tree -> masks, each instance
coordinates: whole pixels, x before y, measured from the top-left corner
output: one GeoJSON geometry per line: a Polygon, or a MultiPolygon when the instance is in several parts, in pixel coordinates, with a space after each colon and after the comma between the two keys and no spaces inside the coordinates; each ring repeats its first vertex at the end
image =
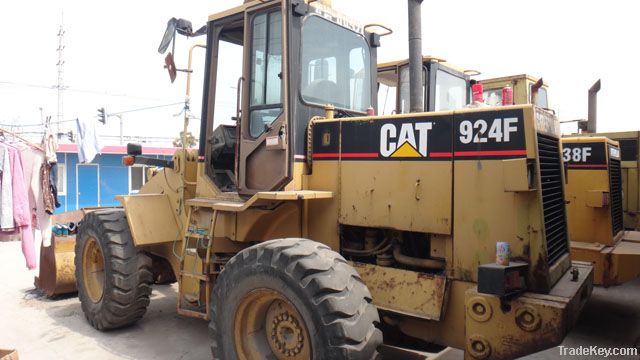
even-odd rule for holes
{"type": "MultiPolygon", "coordinates": [[[[193,135],[191,132],[187,132],[186,137],[186,147],[189,148],[193,147],[197,144],[197,140],[193,135]]],[[[179,137],[173,140],[173,143],[172,141],[174,147],[182,147],[183,131],[181,131],[179,137]]]]}

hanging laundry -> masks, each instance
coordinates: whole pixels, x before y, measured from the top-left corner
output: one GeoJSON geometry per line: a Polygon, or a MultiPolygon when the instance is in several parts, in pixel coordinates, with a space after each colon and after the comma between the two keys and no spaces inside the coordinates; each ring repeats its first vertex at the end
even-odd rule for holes
{"type": "Polygon", "coordinates": [[[39,175],[40,173],[40,183],[43,195],[43,200],[45,212],[49,214],[53,214],[55,207],[55,201],[50,181],[50,169],[51,165],[44,161],[41,165],[39,175]]]}
{"type": "Polygon", "coordinates": [[[100,150],[98,135],[96,131],[96,124],[94,120],[84,120],[76,119],[76,122],[78,130],[78,158],[80,163],[91,163],[100,150]]]}
{"type": "Polygon", "coordinates": [[[9,156],[9,152],[6,146],[0,143],[0,170],[2,176],[0,186],[0,228],[6,229],[14,227],[12,191],[12,177],[11,166],[9,156]]]}
{"type": "Polygon", "coordinates": [[[57,154],[56,154],[58,146],[56,137],[51,130],[47,124],[42,141],[42,147],[45,152],[46,161],[50,164],[57,163],[57,154]]]}
{"type": "Polygon", "coordinates": [[[12,181],[12,193],[14,220],[15,226],[21,229],[22,241],[22,250],[26,260],[26,264],[29,269],[33,269],[37,268],[36,257],[32,227],[32,221],[31,212],[29,208],[29,200],[23,170],[23,166],[20,151],[12,145],[5,144],[9,152],[9,157],[11,165],[12,181]]]}
{"type": "Polygon", "coordinates": [[[59,208],[61,205],[58,198],[57,181],[58,181],[57,170],[57,163],[51,163],[50,166],[49,176],[50,180],[49,179],[52,194],[54,199],[55,208],[59,208]]]}
{"type": "Polygon", "coordinates": [[[28,187],[29,203],[33,219],[34,243],[38,251],[42,242],[45,246],[50,246],[51,230],[52,221],[50,214],[46,212],[44,198],[46,193],[51,192],[49,187],[43,188],[41,180],[41,167],[45,162],[45,156],[44,152],[35,150],[29,146],[21,144],[17,144],[21,150],[21,153],[24,166],[24,176],[28,187]]]}
{"type": "MultiPolygon", "coordinates": [[[[47,123],[41,145],[45,152],[46,162],[48,166],[46,170],[48,178],[47,185],[43,184],[43,189],[48,189],[50,190],[45,192],[45,206],[49,207],[47,201],[53,200],[52,204],[55,208],[59,208],[61,205],[58,199],[57,182],[57,155],[56,153],[58,148],[57,139],[47,123]]],[[[47,208],[47,212],[51,214],[53,213],[53,206],[50,211],[47,208]]],[[[44,180],[41,173],[41,181],[45,181],[44,180]]],[[[46,119],[50,121],[50,118],[46,119]]]]}

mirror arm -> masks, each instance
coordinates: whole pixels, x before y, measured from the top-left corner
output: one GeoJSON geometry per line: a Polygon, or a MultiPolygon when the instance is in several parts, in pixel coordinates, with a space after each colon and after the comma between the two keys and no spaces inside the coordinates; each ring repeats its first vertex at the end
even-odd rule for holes
{"type": "Polygon", "coordinates": [[[171,53],[174,54],[175,54],[175,42],[177,29],[175,27],[174,30],[172,40],[172,49],[171,53]]]}

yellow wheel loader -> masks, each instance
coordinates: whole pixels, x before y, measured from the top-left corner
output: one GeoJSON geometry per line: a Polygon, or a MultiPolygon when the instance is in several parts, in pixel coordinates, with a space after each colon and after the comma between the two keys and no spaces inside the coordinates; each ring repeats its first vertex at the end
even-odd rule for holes
{"type": "Polygon", "coordinates": [[[603,286],[617,285],[640,277],[640,232],[623,230],[623,196],[621,170],[621,154],[619,144],[605,137],[596,137],[570,137],[562,139],[563,155],[567,170],[566,194],[569,225],[569,232],[571,236],[571,251],[574,258],[594,263],[594,283],[603,286]]]}
{"type": "MultiPolygon", "coordinates": [[[[139,146],[129,144],[126,162],[164,167],[134,195],[119,197],[123,209],[95,211],[86,215],[80,225],[76,247],[77,284],[83,311],[93,327],[103,330],[127,326],[142,318],[149,303],[154,262],[162,258],[178,279],[177,313],[209,321],[212,356],[216,359],[372,359],[383,353],[423,351],[436,344],[464,349],[466,359],[512,359],[559,344],[572,326],[592,291],[593,273],[591,265],[571,261],[564,200],[564,177],[558,121],[552,113],[531,105],[376,116],[367,115],[376,107],[376,55],[382,29],[377,25],[361,25],[335,12],[325,1],[251,1],[209,17],[206,28],[193,32],[189,22],[171,19],[160,49],[163,53],[178,34],[206,33],[206,65],[199,149],[177,151],[171,162],[143,157],[139,146]],[[497,242],[510,244],[510,262],[496,265],[497,242]]],[[[410,100],[410,109],[423,109],[419,77],[422,70],[419,55],[410,60],[410,100]]],[[[411,0],[410,39],[419,39],[419,1],[411,0]]],[[[165,60],[173,79],[176,69],[170,53],[165,60]]]]}
{"type": "MultiPolygon", "coordinates": [[[[606,286],[617,285],[640,277],[640,232],[628,230],[638,229],[638,205],[640,198],[638,194],[638,132],[596,133],[596,95],[600,88],[600,80],[589,89],[589,119],[577,121],[582,133],[563,138],[563,157],[567,173],[566,195],[572,256],[577,260],[592,262],[594,266],[594,284],[606,286]]],[[[518,75],[506,77],[483,80],[485,99],[496,99],[500,103],[501,88],[508,85],[513,88],[514,102],[520,104],[531,102],[531,89],[542,84],[539,91],[538,102],[542,106],[548,106],[547,86],[539,79],[526,75],[518,75]]]]}
{"type": "MultiPolygon", "coordinates": [[[[640,131],[604,132],[596,132],[597,93],[601,87],[599,79],[589,90],[589,111],[588,120],[571,120],[578,123],[578,127],[581,136],[594,136],[599,137],[603,136],[619,142],[621,154],[621,173],[623,193],[624,228],[630,230],[640,231],[640,193],[639,189],[640,179],[640,146],[640,131]]],[[[532,103],[531,98],[532,90],[537,84],[541,86],[537,92],[536,104],[544,108],[549,108],[548,97],[548,85],[543,83],[540,79],[525,74],[481,80],[484,87],[484,97],[487,104],[501,104],[501,89],[507,85],[513,88],[514,104],[525,104],[532,103]]]]}
{"type": "Polygon", "coordinates": [[[609,132],[587,133],[582,133],[581,136],[603,136],[618,142],[620,146],[622,190],[623,194],[622,202],[624,215],[623,220],[624,228],[628,230],[640,231],[640,195],[639,191],[640,187],[640,148],[638,144],[640,143],[640,131],[623,131],[621,132],[609,132]]]}

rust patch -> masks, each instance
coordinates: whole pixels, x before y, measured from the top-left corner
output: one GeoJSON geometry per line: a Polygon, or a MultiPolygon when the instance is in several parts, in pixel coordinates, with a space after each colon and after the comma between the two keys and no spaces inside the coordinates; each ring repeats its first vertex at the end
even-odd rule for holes
{"type": "MultiPolygon", "coordinates": [[[[417,274],[417,278],[420,279],[434,279],[435,277],[435,275],[433,274],[418,272],[417,274]]],[[[438,282],[442,282],[439,278],[438,281],[438,282]]]]}
{"type": "Polygon", "coordinates": [[[533,268],[532,277],[532,281],[534,286],[539,288],[543,288],[547,286],[548,280],[547,276],[549,271],[547,259],[544,254],[540,254],[536,263],[533,268]]]}

